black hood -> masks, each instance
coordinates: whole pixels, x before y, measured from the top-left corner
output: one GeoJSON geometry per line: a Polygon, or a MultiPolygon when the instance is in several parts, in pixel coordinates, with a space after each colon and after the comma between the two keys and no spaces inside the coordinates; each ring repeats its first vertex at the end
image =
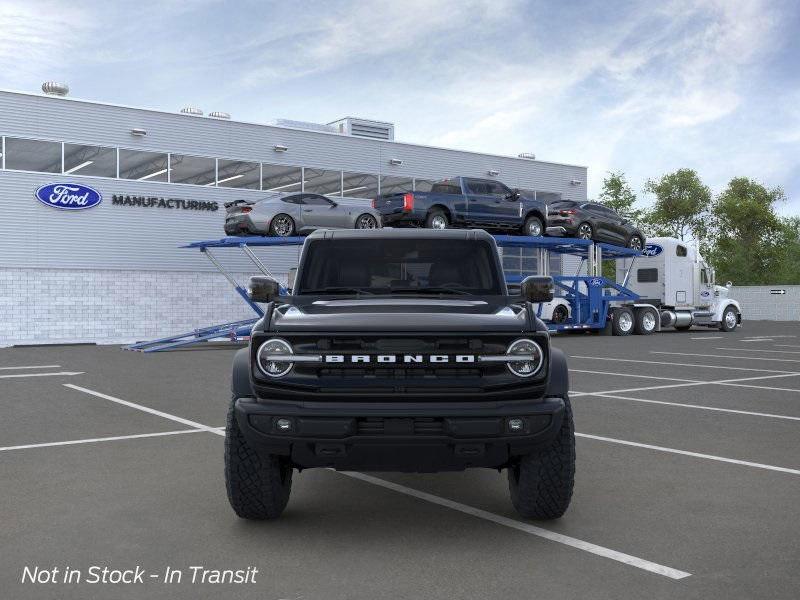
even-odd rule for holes
{"type": "Polygon", "coordinates": [[[439,298],[393,298],[389,297],[351,298],[292,298],[292,304],[278,306],[272,314],[271,329],[278,333],[324,332],[423,332],[427,333],[444,332],[522,332],[531,330],[526,311],[520,306],[510,303],[506,296],[439,298]]]}

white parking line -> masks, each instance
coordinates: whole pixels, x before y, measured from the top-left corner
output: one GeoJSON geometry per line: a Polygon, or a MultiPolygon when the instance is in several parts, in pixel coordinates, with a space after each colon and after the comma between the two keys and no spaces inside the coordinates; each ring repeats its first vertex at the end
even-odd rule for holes
{"type": "Polygon", "coordinates": [[[221,432],[216,428],[213,428],[194,421],[190,420],[145,406],[124,400],[92,390],[71,384],[63,384],[65,387],[91,395],[132,408],[190,426],[205,431],[218,434],[221,432]]]}
{"type": "MultiPolygon", "coordinates": [[[[744,356],[707,354],[679,352],[659,351],[650,351],[651,354],[677,355],[684,356],[692,356],[716,358],[756,360],[776,362],[787,362],[800,363],[800,359],[783,359],[768,357],[758,357],[744,356]]],[[[734,367],[738,369],[740,367],[734,367]]]]}
{"type": "Polygon", "coordinates": [[[700,383],[700,380],[684,379],[669,377],[623,373],[590,370],[576,369],[570,368],[569,373],[578,373],[593,374],[610,375],[624,377],[672,381],[685,382],[695,382],[700,383]]]}
{"type": "Polygon", "coordinates": [[[64,441],[0,447],[0,452],[36,448],[73,445],[102,442],[157,437],[203,432],[206,430],[195,428],[191,429],[131,435],[81,439],[64,441]]]}
{"type": "Polygon", "coordinates": [[[743,339],[739,340],[740,343],[757,342],[766,342],[773,341],[773,339],[771,338],[754,338],[752,339],[743,339]]]}
{"type": "MultiPolygon", "coordinates": [[[[781,415],[770,413],[763,413],[716,407],[683,403],[645,399],[635,398],[606,393],[581,393],[580,397],[590,396],[653,404],[663,405],[712,411],[778,419],[800,421],[800,417],[781,415]]],[[[573,393],[570,393],[571,398],[573,393]]]]}
{"type": "Polygon", "coordinates": [[[546,539],[625,564],[653,573],[677,580],[689,577],[690,573],[662,565],[585,541],[526,523],[502,516],[477,508],[365,474],[358,472],[340,472],[340,474],[447,508],[546,539]]]}
{"type": "Polygon", "coordinates": [[[12,374],[0,375],[0,379],[19,378],[41,377],[54,376],[72,376],[84,374],[84,372],[49,372],[47,373],[28,373],[12,374]]]}
{"type": "MultiPolygon", "coordinates": [[[[723,369],[741,371],[750,371],[761,372],[780,373],[792,375],[799,374],[797,371],[786,371],[774,369],[766,369],[739,367],[716,365],[706,365],[694,363],[679,363],[664,361],[658,361],[609,357],[570,355],[570,358],[578,359],[599,360],[618,362],[623,362],[647,364],[653,364],[677,366],[716,369],[723,369]]],[[[744,357],[734,357],[738,359],[744,357]]],[[[707,356],[702,354],[698,356],[707,356]]]]}
{"type": "Polygon", "coordinates": [[[61,365],[30,365],[28,366],[10,366],[0,367],[0,370],[17,370],[32,369],[55,368],[61,368],[61,365]]]}
{"type": "Polygon", "coordinates": [[[800,354],[800,351],[769,350],[765,349],[745,348],[736,348],[720,347],[716,347],[715,350],[746,352],[776,353],[781,354],[800,354]]]}
{"type": "Polygon", "coordinates": [[[698,337],[691,337],[688,339],[693,340],[706,340],[721,339],[725,337],[726,336],[702,336],[698,337]]]}
{"type": "Polygon", "coordinates": [[[776,344],[773,346],[778,347],[783,347],[800,348],[800,345],[784,344],[776,344]]]}
{"type": "Polygon", "coordinates": [[[792,474],[796,475],[800,475],[800,470],[752,462],[706,454],[659,446],[612,438],[576,432],[575,436],[579,437],[612,443],[670,453],[739,465],[792,474]]]}
{"type": "MultiPolygon", "coordinates": [[[[703,385],[723,385],[761,389],[798,392],[799,390],[787,388],[777,388],[746,384],[739,382],[800,376],[800,373],[781,373],[771,375],[732,379],[704,381],[691,381],[683,383],[620,389],[608,390],[592,392],[576,392],[570,391],[570,395],[575,395],[579,396],[595,394],[610,394],[623,392],[644,391],[696,386],[703,385]]],[[[684,381],[677,378],[676,381],[684,381]]]]}

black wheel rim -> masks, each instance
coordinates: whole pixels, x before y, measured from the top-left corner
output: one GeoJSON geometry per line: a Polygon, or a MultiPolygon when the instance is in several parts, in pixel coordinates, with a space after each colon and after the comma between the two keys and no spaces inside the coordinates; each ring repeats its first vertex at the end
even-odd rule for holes
{"type": "Polygon", "coordinates": [[[591,227],[586,224],[582,224],[579,228],[578,233],[578,237],[582,239],[591,239],[592,231],[591,227]]]}
{"type": "Polygon", "coordinates": [[[641,250],[642,246],[642,244],[641,239],[637,237],[633,237],[630,241],[629,245],[630,249],[641,250]]]}
{"type": "Polygon", "coordinates": [[[275,219],[273,225],[273,229],[276,235],[280,237],[286,237],[290,235],[292,230],[292,224],[289,218],[284,216],[280,216],[275,219]]]}
{"type": "Polygon", "coordinates": [[[357,224],[357,228],[362,229],[372,229],[376,228],[376,221],[372,216],[368,215],[362,215],[359,219],[357,224]]]}

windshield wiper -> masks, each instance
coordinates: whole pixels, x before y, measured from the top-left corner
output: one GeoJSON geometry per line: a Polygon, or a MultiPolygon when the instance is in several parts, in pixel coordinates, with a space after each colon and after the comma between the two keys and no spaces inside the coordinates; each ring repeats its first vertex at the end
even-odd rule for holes
{"type": "Polygon", "coordinates": [[[474,295],[473,293],[468,291],[454,288],[444,287],[424,287],[420,288],[407,288],[391,289],[389,293],[393,294],[398,293],[425,294],[445,294],[468,295],[474,295]]]}
{"type": "Polygon", "coordinates": [[[340,286],[333,286],[329,287],[304,290],[301,290],[301,294],[327,294],[329,293],[358,294],[375,295],[371,291],[360,288],[340,286]]]}

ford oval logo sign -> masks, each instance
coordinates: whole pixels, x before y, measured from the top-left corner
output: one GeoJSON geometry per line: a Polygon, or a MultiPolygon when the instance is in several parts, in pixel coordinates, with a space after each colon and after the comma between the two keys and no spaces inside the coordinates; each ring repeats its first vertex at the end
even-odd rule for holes
{"type": "Polygon", "coordinates": [[[601,287],[603,284],[603,279],[599,278],[592,278],[588,280],[588,285],[592,287],[601,287]]]}
{"type": "Polygon", "coordinates": [[[642,251],[642,255],[648,257],[655,257],[663,252],[663,247],[657,244],[646,244],[645,248],[642,251]]]}
{"type": "Polygon", "coordinates": [[[58,183],[45,185],[38,188],[35,193],[36,198],[45,205],[64,210],[78,210],[92,208],[102,202],[102,195],[97,191],[90,187],[78,184],[68,183],[58,183]]]}

